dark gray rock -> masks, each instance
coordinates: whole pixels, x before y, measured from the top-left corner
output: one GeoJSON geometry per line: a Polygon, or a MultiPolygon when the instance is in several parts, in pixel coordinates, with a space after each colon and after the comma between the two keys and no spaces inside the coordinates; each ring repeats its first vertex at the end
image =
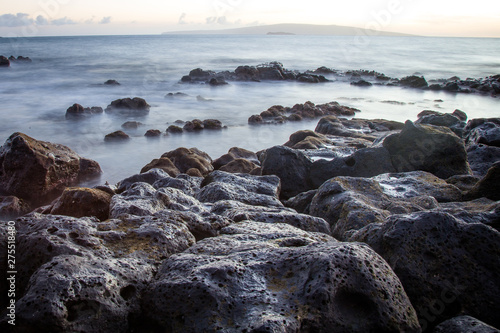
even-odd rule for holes
{"type": "Polygon", "coordinates": [[[169,220],[158,216],[137,216],[126,214],[122,214],[119,219],[111,219],[101,223],[98,225],[99,235],[107,249],[111,250],[114,256],[120,258],[132,258],[141,260],[146,263],[158,263],[175,253],[182,252],[191,246],[195,243],[195,236],[190,232],[186,223],[173,219],[169,220]]]}
{"type": "Polygon", "coordinates": [[[9,67],[10,65],[10,61],[7,57],[3,56],[0,56],[0,67],[9,67]]]}
{"type": "Polygon", "coordinates": [[[165,179],[169,179],[171,178],[168,173],[163,170],[155,168],[146,172],[134,175],[125,179],[121,180],[117,185],[117,192],[120,193],[130,188],[133,184],[138,183],[146,183],[152,185],[156,182],[165,179]]]}
{"type": "Polygon", "coordinates": [[[322,184],[329,179],[339,176],[364,177],[371,177],[381,174],[395,172],[389,153],[384,147],[378,147],[374,148],[369,148],[359,149],[349,156],[336,158],[330,161],[320,159],[314,162],[311,167],[310,174],[310,182],[314,188],[318,188],[322,184]]]}
{"type": "Polygon", "coordinates": [[[306,332],[344,332],[395,331],[420,332],[415,313],[398,280],[386,263],[366,245],[334,242],[328,235],[308,233],[285,224],[272,225],[253,222],[242,222],[223,229],[223,236],[203,240],[182,254],[176,255],[163,262],[154,282],[144,296],[144,309],[149,321],[154,323],[162,331],[197,332],[201,331],[306,332]]]}
{"type": "Polygon", "coordinates": [[[470,198],[476,198],[485,197],[492,200],[500,200],[500,161],[495,163],[494,163],[487,173],[466,195],[470,198]]]}
{"type": "Polygon", "coordinates": [[[303,192],[294,197],[291,198],[285,201],[284,204],[285,206],[293,209],[300,213],[309,214],[309,209],[313,198],[316,194],[318,190],[312,190],[304,192],[303,192]]]}
{"type": "Polygon", "coordinates": [[[319,121],[315,131],[322,134],[335,136],[355,138],[365,139],[371,141],[373,141],[377,138],[368,134],[365,134],[359,131],[354,131],[347,127],[345,125],[340,119],[334,116],[328,116],[323,118],[319,121]]]}
{"type": "Polygon", "coordinates": [[[466,223],[442,212],[418,212],[408,215],[394,215],[383,224],[373,224],[357,232],[350,240],[355,241],[362,241],[368,244],[388,262],[401,281],[418,315],[423,330],[431,328],[444,320],[463,314],[471,315],[493,326],[499,326],[500,304],[498,300],[500,296],[500,232],[481,223],[466,223]]]}
{"type": "Polygon", "coordinates": [[[158,180],[153,183],[153,187],[157,189],[165,188],[166,187],[171,188],[175,188],[180,190],[189,196],[194,196],[199,190],[201,186],[202,179],[198,177],[194,177],[183,174],[176,177],[177,178],[169,177],[164,177],[158,180]]]}
{"type": "Polygon", "coordinates": [[[156,189],[147,183],[141,183],[135,182],[126,190],[123,193],[113,196],[110,205],[110,218],[118,218],[123,215],[127,214],[141,216],[149,216],[161,210],[166,208],[165,205],[161,199],[156,197],[156,189]]]}
{"type": "Polygon", "coordinates": [[[96,114],[100,114],[104,112],[102,108],[94,106],[95,107],[89,107],[85,108],[81,105],[79,104],[75,104],[73,105],[67,109],[66,114],[66,118],[69,119],[78,119],[78,118],[90,116],[96,114]]]}
{"type": "Polygon", "coordinates": [[[400,133],[390,135],[383,140],[383,146],[388,150],[392,160],[392,164],[398,172],[402,172],[420,170],[430,172],[441,178],[445,179],[455,175],[467,174],[471,173],[467,160],[467,155],[463,141],[458,137],[449,129],[445,127],[421,124],[416,124],[410,121],[406,121],[404,129],[400,133]]]}
{"type": "Polygon", "coordinates": [[[474,175],[481,177],[485,176],[489,169],[495,162],[500,161],[500,147],[490,146],[480,144],[478,145],[471,145],[467,147],[467,156],[470,167],[474,175]]]}
{"type": "Polygon", "coordinates": [[[468,316],[460,316],[445,321],[434,328],[433,333],[472,333],[470,332],[479,333],[500,333],[500,330],[497,329],[475,318],[468,316]]]}
{"type": "Polygon", "coordinates": [[[311,215],[321,217],[328,221],[332,228],[332,235],[340,240],[346,240],[352,232],[372,223],[383,223],[391,214],[402,214],[419,211],[433,209],[438,207],[438,201],[455,201],[463,195],[460,190],[431,174],[423,172],[411,172],[413,173],[386,174],[371,178],[337,177],[325,182],[318,190],[312,200],[309,211],[311,215]]]}
{"type": "Polygon", "coordinates": [[[469,145],[478,144],[482,144],[490,146],[500,147],[500,118],[494,118],[492,119],[476,119],[469,121],[467,125],[464,130],[465,134],[466,143],[469,145]]]}
{"type": "Polygon", "coordinates": [[[152,220],[163,221],[169,223],[180,223],[185,224],[191,234],[195,237],[196,242],[205,238],[217,236],[222,228],[227,226],[232,222],[228,218],[206,211],[201,211],[197,213],[190,211],[181,211],[165,209],[154,214],[151,218],[152,220]]]}
{"type": "Polygon", "coordinates": [[[27,332],[31,331],[48,332],[112,332],[126,332],[133,323],[133,317],[140,315],[140,294],[153,275],[153,267],[138,260],[126,259],[101,259],[87,258],[71,255],[63,255],[55,258],[40,268],[31,279],[30,286],[25,295],[16,302],[16,330],[27,332]]]}
{"type": "Polygon", "coordinates": [[[297,213],[295,210],[289,208],[279,207],[273,207],[251,206],[235,201],[229,201],[228,200],[216,202],[210,211],[214,214],[226,217],[234,222],[238,222],[248,220],[265,223],[285,223],[306,231],[313,232],[320,232],[330,235],[330,226],[324,219],[304,214],[297,213]]]}
{"type": "Polygon", "coordinates": [[[109,85],[116,86],[121,84],[117,81],[113,79],[111,79],[107,80],[105,83],[104,81],[104,85],[109,85]]]}
{"type": "Polygon", "coordinates": [[[406,87],[417,88],[424,88],[428,87],[428,84],[424,77],[420,76],[412,75],[413,76],[408,76],[403,78],[399,80],[399,84],[406,87]]]}
{"type": "Polygon", "coordinates": [[[309,172],[313,162],[305,156],[302,152],[283,146],[275,146],[264,151],[262,155],[260,156],[263,175],[277,175],[281,181],[281,191],[280,198],[287,199],[303,192],[313,189],[312,185],[309,180],[309,172]]]}
{"type": "Polygon", "coordinates": [[[245,174],[233,174],[217,170],[213,172],[203,180],[201,189],[195,197],[202,202],[209,202],[214,203],[221,200],[233,200],[252,205],[270,207],[283,207],[278,198],[280,191],[280,179],[275,176],[257,176],[245,174]]]}
{"type": "Polygon", "coordinates": [[[491,200],[486,198],[482,198],[473,200],[460,202],[441,203],[437,211],[448,213],[461,220],[467,223],[482,223],[500,231],[500,202],[491,200]]]}

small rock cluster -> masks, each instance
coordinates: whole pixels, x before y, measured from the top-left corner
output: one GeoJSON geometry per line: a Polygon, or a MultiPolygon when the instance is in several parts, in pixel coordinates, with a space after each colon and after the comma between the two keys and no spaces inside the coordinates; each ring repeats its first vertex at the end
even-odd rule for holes
{"type": "Polygon", "coordinates": [[[327,115],[348,116],[354,116],[359,110],[354,108],[340,105],[338,102],[333,102],[316,105],[308,100],[305,104],[297,104],[292,107],[285,107],[278,105],[273,106],[257,115],[253,115],[248,119],[248,123],[253,125],[258,124],[276,124],[283,123],[287,121],[299,121],[305,118],[312,119],[322,117],[327,115]]]}
{"type": "MultiPolygon", "coordinates": [[[[497,154],[500,119],[467,119],[466,114],[458,110],[449,114],[427,111],[420,113],[418,120],[401,123],[383,120],[344,119],[331,115],[321,118],[315,131],[300,131],[291,135],[288,143],[255,153],[235,146],[217,160],[195,148],[177,148],[152,161],[138,173],[115,184],[92,188],[68,187],[90,161],[71,155],[65,148],[14,134],[0,150],[0,181],[11,193],[0,202],[16,207],[30,192],[32,197],[58,192],[57,199],[16,220],[18,288],[16,329],[20,331],[206,332],[464,332],[477,331],[498,332],[500,307],[500,165],[497,154]],[[53,180],[49,186],[30,176],[41,167],[36,161],[48,169],[38,177],[53,180]],[[30,149],[38,153],[32,160],[25,156],[30,149]],[[59,162],[50,164],[51,153],[59,162]],[[46,176],[55,168],[61,172],[46,176]],[[15,171],[24,164],[23,172],[15,171]],[[76,173],[66,174],[75,167],[76,173]]],[[[0,258],[5,258],[7,223],[0,223],[0,258]]],[[[6,309],[6,284],[0,285],[1,307],[6,309]]],[[[2,318],[0,329],[5,330],[9,324],[2,318]]],[[[6,260],[0,260],[0,269],[6,271],[6,260]]]]}

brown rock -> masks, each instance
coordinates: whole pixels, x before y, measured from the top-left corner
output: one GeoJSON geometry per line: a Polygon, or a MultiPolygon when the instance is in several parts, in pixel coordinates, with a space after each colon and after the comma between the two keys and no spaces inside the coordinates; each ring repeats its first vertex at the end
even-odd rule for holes
{"type": "Polygon", "coordinates": [[[157,168],[162,170],[166,172],[172,177],[176,177],[180,172],[170,159],[165,157],[161,157],[163,158],[153,160],[148,164],[141,169],[141,173],[144,173],[152,169],[157,168]]]}
{"type": "Polygon", "coordinates": [[[28,204],[21,199],[14,196],[0,196],[0,218],[14,218],[25,214],[29,212],[30,208],[28,204]]]}
{"type": "Polygon", "coordinates": [[[238,158],[233,160],[227,164],[221,167],[219,170],[224,171],[231,173],[249,173],[253,170],[257,168],[259,168],[259,166],[252,162],[248,160],[242,158],[238,158]]]}
{"type": "Polygon", "coordinates": [[[83,159],[71,149],[63,145],[40,141],[21,133],[13,133],[0,150],[0,187],[5,195],[13,195],[26,200],[34,204],[42,204],[48,202],[59,195],[66,187],[76,184],[83,176],[87,177],[100,175],[101,171],[97,163],[91,160],[83,159]]]}
{"type": "Polygon", "coordinates": [[[107,142],[112,142],[129,140],[130,138],[130,136],[124,132],[122,131],[116,131],[112,133],[106,135],[104,140],[107,142]]]}
{"type": "Polygon", "coordinates": [[[78,218],[86,216],[94,216],[102,221],[108,219],[111,199],[112,195],[106,192],[96,189],[73,187],[65,189],[63,193],[52,206],[50,210],[50,214],[57,215],[62,215],[76,217],[78,218]]]}
{"type": "Polygon", "coordinates": [[[169,158],[181,173],[186,173],[189,169],[194,168],[198,169],[203,176],[204,176],[213,171],[212,160],[209,155],[201,151],[196,148],[187,149],[187,148],[182,147],[169,152],[162,155],[162,157],[166,157],[169,158]]]}

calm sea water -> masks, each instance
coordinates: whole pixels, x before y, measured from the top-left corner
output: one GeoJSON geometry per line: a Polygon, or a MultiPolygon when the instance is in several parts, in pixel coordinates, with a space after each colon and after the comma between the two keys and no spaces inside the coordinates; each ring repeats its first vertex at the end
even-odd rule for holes
{"type": "Polygon", "coordinates": [[[500,39],[393,37],[375,37],[363,39],[351,37],[299,36],[158,36],[45,37],[16,39],[0,38],[0,55],[28,56],[33,59],[33,64],[15,63],[9,68],[0,68],[0,142],[14,132],[20,131],[39,139],[68,145],[82,155],[97,160],[105,171],[101,180],[112,183],[137,172],[146,164],[163,153],[181,146],[200,148],[216,158],[227,152],[230,147],[237,146],[255,151],[286,142],[290,134],[300,129],[313,129],[318,121],[306,121],[273,126],[247,126],[247,118],[277,104],[289,106],[310,100],[315,103],[334,101],[363,110],[357,117],[400,120],[413,119],[421,111],[427,108],[449,113],[458,107],[471,117],[500,117],[500,100],[489,97],[386,87],[359,88],[338,82],[313,85],[290,82],[236,83],[221,87],[178,83],[181,77],[196,67],[218,71],[233,70],[240,65],[255,65],[271,61],[281,61],[286,68],[303,71],[325,66],[339,70],[358,69],[376,70],[392,77],[401,77],[418,73],[429,79],[449,78],[453,76],[478,78],[500,73],[500,39]],[[113,99],[136,96],[145,98],[152,107],[149,115],[140,119],[102,114],[80,121],[65,120],[66,109],[74,103],[105,108],[113,99]],[[143,138],[147,129],[164,130],[176,120],[189,120],[217,118],[229,127],[222,131],[167,136],[154,140],[143,138]],[[128,131],[133,140],[122,144],[106,144],[103,140],[105,135],[116,130],[127,120],[136,120],[145,124],[136,131],[128,131]],[[169,92],[184,92],[188,97],[169,99],[164,97],[169,92]],[[121,82],[120,86],[102,86],[109,78],[121,82]],[[197,101],[199,95],[211,101],[197,101]]]}

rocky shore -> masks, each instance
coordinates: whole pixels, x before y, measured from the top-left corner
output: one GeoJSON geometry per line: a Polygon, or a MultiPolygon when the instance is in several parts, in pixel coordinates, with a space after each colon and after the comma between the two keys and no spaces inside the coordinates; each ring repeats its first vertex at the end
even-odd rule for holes
{"type": "Polygon", "coordinates": [[[500,75],[495,75],[483,78],[469,78],[463,79],[455,77],[427,81],[424,76],[412,75],[401,78],[394,78],[375,71],[361,70],[352,70],[344,71],[333,69],[323,66],[316,69],[303,72],[287,69],[279,62],[275,61],[254,66],[247,65],[238,67],[233,71],[224,71],[218,72],[198,68],[191,70],[189,74],[181,78],[181,83],[204,83],[214,86],[222,86],[228,84],[228,81],[251,81],[255,82],[268,81],[293,81],[305,83],[322,83],[332,81],[347,82],[354,86],[365,87],[376,86],[395,86],[427,90],[442,91],[453,93],[473,93],[497,97],[500,93],[500,75]]]}
{"type": "MultiPolygon", "coordinates": [[[[274,106],[258,117],[272,119],[292,115],[321,117],[315,130],[294,132],[287,143],[256,152],[235,147],[216,159],[196,148],[178,148],[154,159],[139,172],[113,185],[107,184],[89,188],[77,187],[80,180],[100,175],[99,163],[81,157],[65,146],[37,140],[21,133],[13,133],[0,150],[0,211],[5,221],[15,218],[16,240],[16,327],[8,325],[8,310],[3,310],[0,329],[22,332],[463,332],[500,332],[500,119],[471,119],[459,109],[451,113],[423,111],[414,122],[340,118],[357,111],[332,103],[317,105],[306,103],[287,109],[274,106]]],[[[0,223],[0,272],[7,272],[7,222],[0,223]]],[[[0,284],[2,310],[8,307],[7,284],[0,284]]],[[[69,113],[77,116],[94,111],[74,105],[69,113]]],[[[134,99],[127,101],[147,112],[149,105],[134,99]]],[[[113,102],[123,110],[123,102],[113,102]]]]}

